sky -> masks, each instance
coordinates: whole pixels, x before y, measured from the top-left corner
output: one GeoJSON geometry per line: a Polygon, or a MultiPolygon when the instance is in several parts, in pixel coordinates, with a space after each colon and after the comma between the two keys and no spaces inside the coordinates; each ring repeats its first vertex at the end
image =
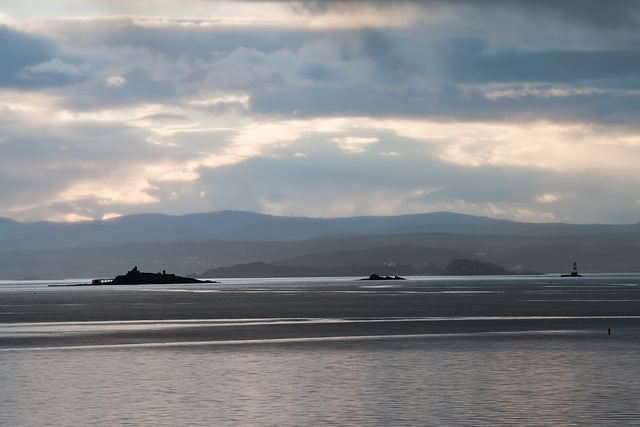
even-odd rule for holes
{"type": "Polygon", "coordinates": [[[0,216],[23,222],[96,220],[149,211],[174,215],[225,210],[243,210],[278,215],[325,217],[408,214],[444,211],[529,222],[550,222],[627,224],[640,222],[640,2],[632,0],[452,0],[392,1],[32,0],[1,0],[0,13],[0,216]]]}

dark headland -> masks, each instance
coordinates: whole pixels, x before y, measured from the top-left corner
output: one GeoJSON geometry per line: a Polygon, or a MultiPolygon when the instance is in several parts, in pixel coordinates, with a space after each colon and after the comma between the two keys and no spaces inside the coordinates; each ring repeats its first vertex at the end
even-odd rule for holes
{"type": "Polygon", "coordinates": [[[86,284],[64,285],[49,285],[52,286],[91,286],[114,285],[126,285],[149,284],[171,284],[194,283],[219,283],[208,280],[201,280],[189,277],[184,277],[173,274],[167,274],[165,271],[156,273],[140,272],[136,266],[124,275],[119,275],[112,279],[95,279],[90,283],[86,284]]]}

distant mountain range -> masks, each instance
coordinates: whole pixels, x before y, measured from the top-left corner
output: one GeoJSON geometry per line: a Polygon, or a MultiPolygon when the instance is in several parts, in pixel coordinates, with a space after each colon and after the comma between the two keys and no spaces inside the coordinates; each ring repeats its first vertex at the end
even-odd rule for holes
{"type": "Polygon", "coordinates": [[[227,241],[262,241],[281,242],[369,235],[383,235],[421,233],[449,233],[475,235],[556,236],[575,236],[606,233],[619,233],[640,232],[640,224],[628,225],[580,225],[553,223],[549,224],[524,223],[445,212],[392,216],[373,216],[338,218],[316,218],[275,216],[243,211],[221,211],[209,213],[203,213],[175,216],[159,214],[141,214],[125,216],[107,220],[68,223],[48,222],[21,223],[5,218],[0,218],[0,250],[31,249],[61,249],[77,247],[113,246],[126,243],[203,241],[212,239],[227,241]]]}
{"type": "Polygon", "coordinates": [[[168,271],[181,275],[199,275],[217,268],[260,262],[279,267],[326,269],[357,275],[379,274],[402,275],[407,273],[389,268],[369,271],[370,267],[410,266],[415,271],[438,271],[456,259],[469,259],[492,263],[512,271],[569,272],[573,262],[577,261],[581,272],[609,272],[640,271],[640,225],[588,225],[523,223],[443,212],[385,217],[319,218],[272,216],[249,212],[223,211],[219,212],[175,216],[156,214],[133,215],[102,221],[71,223],[40,222],[22,223],[0,218],[0,280],[30,277],[51,278],[89,278],[112,277],[137,265],[143,271],[168,271]]]}

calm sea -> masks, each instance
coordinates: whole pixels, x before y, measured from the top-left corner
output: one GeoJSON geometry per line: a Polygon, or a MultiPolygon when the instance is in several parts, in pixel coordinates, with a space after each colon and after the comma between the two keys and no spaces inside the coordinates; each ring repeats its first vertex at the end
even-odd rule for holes
{"type": "Polygon", "coordinates": [[[225,426],[485,426],[508,425],[543,426],[583,426],[640,425],[640,275],[596,275],[571,281],[554,278],[416,278],[400,283],[356,282],[352,279],[227,280],[215,285],[122,287],[50,288],[47,282],[0,282],[0,426],[58,426],[121,425],[175,426],[198,425],[225,426]]]}

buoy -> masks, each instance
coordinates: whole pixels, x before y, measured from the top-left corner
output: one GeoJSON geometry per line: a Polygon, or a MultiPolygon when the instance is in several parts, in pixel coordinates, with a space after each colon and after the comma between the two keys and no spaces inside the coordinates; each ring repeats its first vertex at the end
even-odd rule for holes
{"type": "Polygon", "coordinates": [[[611,330],[609,327],[608,331],[608,335],[611,335],[611,330]]]}

